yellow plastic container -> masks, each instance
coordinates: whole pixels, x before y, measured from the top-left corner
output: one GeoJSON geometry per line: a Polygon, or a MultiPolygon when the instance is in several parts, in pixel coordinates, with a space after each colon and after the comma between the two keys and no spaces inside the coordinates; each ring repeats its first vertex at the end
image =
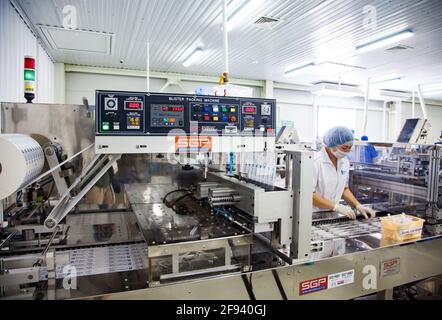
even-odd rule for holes
{"type": "Polygon", "coordinates": [[[381,221],[382,239],[390,239],[396,241],[402,241],[420,238],[422,234],[423,225],[425,220],[410,215],[400,214],[402,215],[397,215],[385,217],[380,217],[381,221]]]}

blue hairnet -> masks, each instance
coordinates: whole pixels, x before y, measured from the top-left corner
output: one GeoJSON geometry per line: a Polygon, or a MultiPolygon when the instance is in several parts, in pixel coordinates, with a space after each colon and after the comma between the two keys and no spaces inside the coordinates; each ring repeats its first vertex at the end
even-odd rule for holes
{"type": "Polygon", "coordinates": [[[323,139],[324,143],[327,147],[334,147],[348,143],[354,141],[354,137],[351,131],[347,128],[343,126],[338,126],[327,130],[327,131],[324,135],[323,139]]]}

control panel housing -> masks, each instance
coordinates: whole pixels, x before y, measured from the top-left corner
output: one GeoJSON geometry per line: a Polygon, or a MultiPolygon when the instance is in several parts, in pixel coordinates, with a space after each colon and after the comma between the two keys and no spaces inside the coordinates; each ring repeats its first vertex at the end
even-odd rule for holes
{"type": "Polygon", "coordinates": [[[97,90],[96,95],[96,136],[159,136],[182,135],[212,135],[217,136],[221,135],[250,136],[262,135],[271,137],[275,137],[276,113],[276,100],[236,97],[204,96],[180,94],[111,91],[97,90]]]}

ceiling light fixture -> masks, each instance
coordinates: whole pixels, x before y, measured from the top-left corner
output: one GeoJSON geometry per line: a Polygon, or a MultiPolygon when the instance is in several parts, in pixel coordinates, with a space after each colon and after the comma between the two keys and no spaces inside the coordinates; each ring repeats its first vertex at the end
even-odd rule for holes
{"type": "Polygon", "coordinates": [[[353,97],[362,96],[363,94],[359,87],[355,86],[334,84],[335,83],[319,83],[315,85],[314,86],[312,92],[313,94],[318,95],[325,95],[345,97],[353,97]]]}
{"type": "Polygon", "coordinates": [[[355,53],[358,54],[366,52],[380,48],[397,42],[411,37],[415,34],[414,33],[412,29],[408,29],[394,34],[372,41],[367,43],[356,47],[355,49],[355,53]]]}
{"type": "Polygon", "coordinates": [[[370,80],[370,84],[376,84],[388,82],[397,81],[404,79],[405,78],[399,75],[387,75],[387,76],[371,78],[370,80]]]}
{"type": "Polygon", "coordinates": [[[355,97],[363,95],[361,93],[349,92],[340,90],[328,89],[320,89],[322,90],[315,91],[314,94],[319,95],[342,96],[340,97],[355,97]]]}
{"type": "Polygon", "coordinates": [[[195,61],[201,57],[204,51],[202,48],[197,48],[183,61],[182,65],[185,67],[188,67],[195,62],[195,61]]]}
{"type": "Polygon", "coordinates": [[[428,84],[423,86],[423,89],[424,93],[437,91],[441,91],[442,89],[442,83],[434,83],[432,84],[428,84]]]}
{"type": "Polygon", "coordinates": [[[314,63],[310,63],[296,68],[294,69],[289,70],[285,72],[285,76],[287,77],[291,77],[299,74],[302,73],[306,72],[307,70],[311,70],[315,65],[314,63]]]}
{"type": "Polygon", "coordinates": [[[442,94],[442,90],[437,90],[435,91],[431,91],[425,92],[422,94],[427,95],[435,95],[442,94]]]}
{"type": "Polygon", "coordinates": [[[263,1],[264,0],[250,0],[247,2],[233,14],[231,18],[228,19],[227,26],[227,31],[229,32],[240,23],[245,20],[246,17],[252,12],[256,10],[256,8],[260,6],[263,1]]]}

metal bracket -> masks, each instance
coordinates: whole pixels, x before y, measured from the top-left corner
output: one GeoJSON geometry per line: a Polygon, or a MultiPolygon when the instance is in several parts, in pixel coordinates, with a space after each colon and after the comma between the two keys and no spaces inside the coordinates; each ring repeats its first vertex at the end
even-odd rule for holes
{"type": "Polygon", "coordinates": [[[51,229],[55,227],[77,204],[84,196],[96,183],[109,169],[117,160],[121,158],[121,154],[117,154],[113,155],[104,155],[103,158],[96,156],[94,159],[77,179],[72,184],[61,197],[59,202],[53,209],[43,224],[48,228],[51,229]],[[84,179],[93,175],[95,176],[74,196],[71,195],[71,190],[84,183],[88,180],[84,179]],[[101,168],[101,166],[107,158],[108,162],[101,168]]]}
{"type": "Polygon", "coordinates": [[[68,187],[65,180],[61,175],[61,167],[59,167],[59,161],[57,156],[56,147],[51,143],[49,143],[44,146],[44,153],[50,169],[56,168],[56,170],[51,172],[53,178],[56,185],[59,196],[60,196],[64,193],[65,193],[68,188],[68,187]]]}

